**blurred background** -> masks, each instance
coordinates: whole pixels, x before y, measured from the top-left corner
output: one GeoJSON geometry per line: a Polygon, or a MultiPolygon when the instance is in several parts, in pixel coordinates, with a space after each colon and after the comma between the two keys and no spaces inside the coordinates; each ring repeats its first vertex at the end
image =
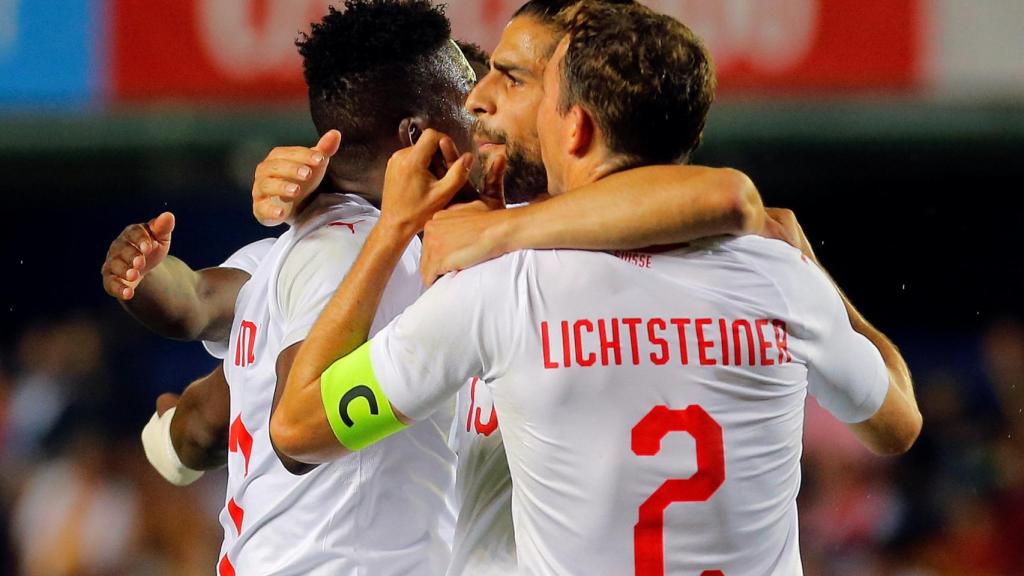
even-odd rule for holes
{"type": "MultiPolygon", "coordinates": [[[[897,459],[873,458],[813,402],[808,405],[801,510],[803,550],[807,575],[1024,575],[1024,341],[1019,168],[1024,147],[1024,2],[1015,0],[667,0],[647,3],[682,19],[706,39],[716,59],[721,87],[698,162],[740,168],[755,180],[768,204],[794,208],[825,265],[864,313],[902,347],[913,371],[925,420],[924,434],[909,454],[897,459]]],[[[215,517],[223,503],[223,476],[213,473],[184,491],[164,483],[146,464],[137,435],[162,391],[177,391],[215,365],[198,345],[160,341],[135,325],[101,289],[99,270],[110,241],[126,226],[171,209],[179,219],[171,251],[197,267],[216,265],[241,244],[280,232],[260,228],[250,217],[249,191],[255,165],[273,146],[314,144],[294,38],[327,10],[325,0],[0,0],[0,188],[10,210],[0,246],[0,418],[0,575],[211,574],[221,536],[215,517]]],[[[519,0],[449,0],[448,8],[457,36],[491,49],[519,0]]]]}

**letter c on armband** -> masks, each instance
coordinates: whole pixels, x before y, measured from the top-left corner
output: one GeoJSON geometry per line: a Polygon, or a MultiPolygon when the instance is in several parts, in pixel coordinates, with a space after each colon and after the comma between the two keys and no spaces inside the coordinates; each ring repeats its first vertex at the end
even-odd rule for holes
{"type": "Polygon", "coordinates": [[[369,406],[370,413],[375,416],[379,414],[379,406],[377,400],[372,391],[368,386],[362,385],[358,385],[344,394],[339,403],[339,415],[343,423],[350,428],[354,427],[354,422],[350,416],[348,410],[348,405],[357,398],[365,398],[369,406]]]}
{"type": "Polygon", "coordinates": [[[338,441],[348,450],[357,451],[405,428],[405,424],[398,420],[387,397],[375,377],[370,356],[370,343],[366,343],[355,351],[331,365],[320,377],[321,395],[327,419],[338,441]]]}

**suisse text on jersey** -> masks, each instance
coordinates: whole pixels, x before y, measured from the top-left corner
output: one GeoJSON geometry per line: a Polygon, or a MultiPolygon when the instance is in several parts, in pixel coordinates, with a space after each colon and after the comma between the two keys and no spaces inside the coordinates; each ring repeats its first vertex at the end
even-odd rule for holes
{"type": "Polygon", "coordinates": [[[785,321],[774,319],[673,318],[648,318],[633,317],[566,320],[555,322],[542,321],[540,325],[544,369],[620,365],[625,361],[637,366],[644,361],[660,367],[672,362],[685,366],[769,366],[792,362],[792,356],[789,351],[787,327],[785,321]]]}

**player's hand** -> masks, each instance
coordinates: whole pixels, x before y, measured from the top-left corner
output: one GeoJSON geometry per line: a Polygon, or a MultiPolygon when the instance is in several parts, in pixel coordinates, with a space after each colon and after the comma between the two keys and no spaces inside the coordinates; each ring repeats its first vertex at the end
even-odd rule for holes
{"type": "Polygon", "coordinates": [[[275,226],[285,222],[291,222],[296,207],[315,190],[323,181],[331,158],[338,152],[341,141],[341,133],[336,130],[331,130],[324,134],[314,147],[275,147],[257,167],[252,191],[253,213],[258,222],[266,226],[275,226]]]}
{"type": "Polygon", "coordinates": [[[176,407],[179,401],[180,397],[178,394],[170,393],[164,393],[159,396],[156,401],[156,411],[158,416],[161,416],[169,410],[176,407]]]}
{"type": "Polygon", "coordinates": [[[378,225],[399,230],[401,234],[410,237],[420,231],[431,217],[446,206],[454,195],[466,185],[473,162],[473,154],[459,154],[452,140],[445,135],[432,129],[426,129],[415,145],[395,152],[388,162],[383,191],[381,217],[378,225]],[[431,164],[439,149],[446,158],[457,158],[448,164],[447,172],[440,179],[431,171],[431,164]]]}
{"type": "Polygon", "coordinates": [[[449,272],[461,270],[500,256],[508,252],[511,248],[504,242],[507,238],[501,226],[510,219],[512,213],[504,210],[502,187],[506,162],[504,156],[495,156],[485,174],[483,191],[480,200],[464,204],[458,204],[439,212],[426,224],[420,266],[421,276],[425,285],[430,286],[439,277],[449,272]]]}
{"type": "Polygon", "coordinates": [[[135,290],[147,273],[163,262],[169,251],[175,220],[173,213],[165,212],[147,223],[128,226],[111,244],[101,270],[104,289],[111,296],[123,301],[131,300],[134,296],[135,290]]]}
{"type": "Polygon", "coordinates": [[[796,217],[792,210],[779,208],[765,208],[766,215],[764,227],[759,235],[770,238],[782,240],[797,248],[806,256],[817,262],[817,259],[812,247],[796,217]]]}

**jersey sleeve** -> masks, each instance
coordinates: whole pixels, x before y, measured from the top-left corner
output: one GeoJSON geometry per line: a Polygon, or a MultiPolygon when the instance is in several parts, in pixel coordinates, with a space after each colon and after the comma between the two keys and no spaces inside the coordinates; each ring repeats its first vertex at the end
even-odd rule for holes
{"type": "Polygon", "coordinates": [[[805,342],[807,359],[809,391],[819,403],[841,421],[848,423],[859,423],[873,416],[882,405],[889,388],[888,371],[880,352],[868,339],[853,329],[846,309],[835,287],[822,271],[815,268],[814,273],[817,277],[808,287],[814,292],[805,294],[804,302],[810,304],[810,309],[804,312],[814,316],[812,336],[805,342]]]}
{"type": "MultiPolygon", "coordinates": [[[[230,268],[240,270],[252,276],[264,258],[275,244],[276,238],[268,238],[249,244],[239,249],[220,265],[219,268],[230,268]]],[[[222,341],[203,341],[202,344],[209,354],[215,358],[222,360],[226,357],[229,348],[227,339],[222,341]]]]}
{"type": "Polygon", "coordinates": [[[237,269],[252,275],[259,266],[265,256],[269,253],[277,238],[266,238],[243,247],[234,253],[218,267],[237,269]]]}
{"type": "Polygon", "coordinates": [[[395,408],[412,420],[421,420],[439,408],[459,390],[470,377],[481,375],[486,382],[502,375],[514,346],[517,322],[511,320],[518,306],[514,278],[517,255],[510,255],[442,278],[417,301],[372,339],[370,353],[373,370],[382,390],[395,408]]]}
{"type": "Polygon", "coordinates": [[[361,248],[361,239],[340,228],[334,228],[325,226],[311,233],[298,242],[284,258],[276,282],[277,306],[280,316],[282,335],[279,352],[298,342],[304,340],[324,308],[353,264],[361,248]]]}

